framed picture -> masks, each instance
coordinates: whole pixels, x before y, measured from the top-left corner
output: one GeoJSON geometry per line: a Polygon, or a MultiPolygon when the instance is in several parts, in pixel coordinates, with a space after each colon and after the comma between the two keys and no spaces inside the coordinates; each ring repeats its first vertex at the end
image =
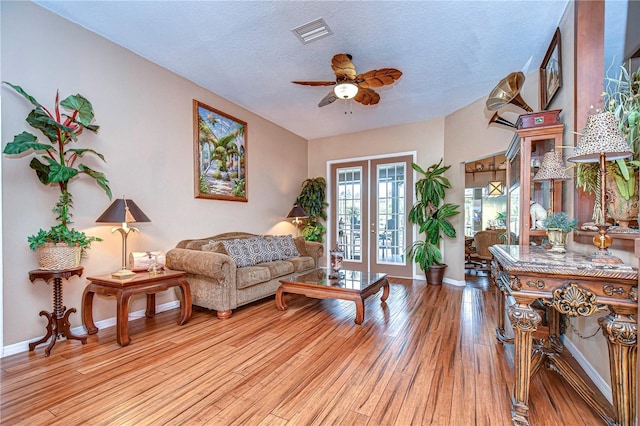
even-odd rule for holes
{"type": "Polygon", "coordinates": [[[540,106],[542,110],[546,110],[551,102],[553,98],[562,85],[562,73],[561,50],[561,37],[559,28],[557,28],[550,45],[540,66],[540,106]]]}
{"type": "Polygon", "coordinates": [[[204,198],[247,202],[247,123],[215,109],[194,99],[193,103],[194,119],[194,158],[195,198],[204,198]]]}

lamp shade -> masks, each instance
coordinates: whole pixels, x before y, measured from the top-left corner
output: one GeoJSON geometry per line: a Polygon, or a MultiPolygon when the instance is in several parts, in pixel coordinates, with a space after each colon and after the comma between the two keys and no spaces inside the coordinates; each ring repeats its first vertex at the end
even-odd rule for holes
{"type": "Polygon", "coordinates": [[[544,154],[543,160],[538,171],[532,180],[537,181],[550,181],[552,180],[557,181],[568,180],[572,178],[566,171],[562,161],[562,156],[560,152],[555,151],[551,151],[544,154]]]}
{"type": "Polygon", "coordinates": [[[348,82],[338,83],[334,88],[334,92],[337,97],[343,99],[351,99],[355,97],[358,92],[358,87],[356,84],[348,82]]]}
{"type": "Polygon", "coordinates": [[[303,208],[302,208],[296,204],[297,205],[294,205],[290,211],[287,216],[288,219],[295,219],[304,218],[308,217],[307,213],[305,212],[303,208]]]}
{"type": "Polygon", "coordinates": [[[136,204],[133,200],[123,198],[114,200],[112,204],[108,207],[96,221],[98,223],[122,223],[145,222],[150,222],[150,219],[146,215],[136,204]]]}
{"type": "Polygon", "coordinates": [[[493,196],[503,195],[503,183],[500,181],[490,181],[488,184],[488,195],[493,196]]]}
{"type": "Polygon", "coordinates": [[[629,145],[623,138],[618,130],[617,124],[617,120],[612,112],[603,112],[588,117],[585,131],[574,150],[574,155],[566,160],[574,162],[599,162],[602,154],[608,161],[627,158],[633,154],[629,145]]]}

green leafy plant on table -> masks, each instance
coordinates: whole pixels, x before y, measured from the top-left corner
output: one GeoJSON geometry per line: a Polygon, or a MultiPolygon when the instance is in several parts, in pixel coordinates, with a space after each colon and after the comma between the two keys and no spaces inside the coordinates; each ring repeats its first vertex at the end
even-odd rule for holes
{"type": "Polygon", "coordinates": [[[546,217],[543,221],[543,226],[547,229],[555,229],[560,230],[563,232],[570,232],[577,229],[578,219],[576,218],[570,219],[566,212],[559,212],[546,217]]]}
{"type": "Polygon", "coordinates": [[[447,266],[442,261],[442,253],[440,249],[440,242],[444,236],[456,238],[456,231],[449,219],[459,214],[459,205],[444,202],[447,189],[451,188],[451,184],[444,174],[451,166],[442,166],[443,158],[437,163],[424,170],[418,165],[412,162],[412,168],[422,176],[415,183],[416,196],[417,200],[409,212],[408,221],[417,225],[420,234],[424,234],[424,240],[415,241],[410,247],[408,253],[409,258],[418,264],[425,273],[435,266],[447,266]]]}
{"type": "Polygon", "coordinates": [[[18,86],[7,82],[3,82],[27,100],[35,107],[26,118],[27,123],[42,133],[48,141],[44,143],[39,142],[37,136],[26,131],[14,136],[13,141],[6,144],[3,153],[21,158],[31,150],[38,155],[32,158],[29,165],[43,185],[55,187],[60,191],[59,199],[52,211],[56,214],[57,225],[53,226],[48,230],[40,229],[38,233],[28,238],[30,249],[35,250],[49,243],[65,243],[71,246],[79,246],[83,251],[90,247],[91,243],[102,240],[68,227],[71,223],[73,202],[69,187],[70,180],[80,175],[88,175],[102,188],[110,199],[112,195],[105,175],[81,163],[77,165],[78,160],[88,154],[96,156],[104,161],[104,156],[92,149],[69,147],[85,129],[95,133],[100,126],[92,124],[94,113],[91,103],[80,94],[72,95],[60,101],[57,92],[53,111],[49,110],[18,86]]]}
{"type": "Polygon", "coordinates": [[[304,209],[308,216],[306,225],[302,230],[302,234],[307,241],[323,242],[323,237],[326,231],[326,227],[319,220],[327,220],[327,215],[325,209],[328,205],[326,201],[326,180],[321,176],[316,178],[310,178],[305,180],[302,185],[302,189],[296,200],[297,205],[304,209]]]}

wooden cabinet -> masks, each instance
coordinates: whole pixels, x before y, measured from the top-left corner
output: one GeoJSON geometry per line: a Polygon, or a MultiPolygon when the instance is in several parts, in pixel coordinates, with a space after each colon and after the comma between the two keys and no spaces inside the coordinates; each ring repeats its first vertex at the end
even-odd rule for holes
{"type": "MultiPolygon", "coordinates": [[[[563,143],[564,124],[555,124],[544,126],[518,129],[507,151],[507,215],[510,231],[517,236],[519,245],[528,245],[533,241],[538,245],[546,234],[546,229],[530,229],[535,225],[531,223],[530,208],[530,200],[538,203],[548,210],[552,204],[555,212],[560,212],[562,208],[562,181],[554,182],[553,192],[550,181],[534,182],[533,179],[543,159],[545,153],[554,150],[560,150],[563,143]],[[553,203],[550,202],[553,195],[553,203]]],[[[510,240],[511,245],[516,242],[510,240]]]]}

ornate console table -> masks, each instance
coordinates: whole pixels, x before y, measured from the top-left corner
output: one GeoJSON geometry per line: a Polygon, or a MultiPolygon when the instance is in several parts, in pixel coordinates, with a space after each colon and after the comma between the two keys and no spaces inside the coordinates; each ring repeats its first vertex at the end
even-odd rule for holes
{"type": "Polygon", "coordinates": [[[638,274],[636,269],[626,265],[598,266],[587,260],[585,256],[574,253],[557,254],[551,253],[540,247],[494,245],[490,249],[495,258],[492,264],[492,278],[502,293],[499,302],[501,316],[498,321],[497,338],[502,341],[506,340],[504,329],[504,314],[505,298],[510,295],[514,298],[516,303],[508,308],[508,314],[514,329],[514,387],[512,397],[512,420],[515,425],[528,425],[528,404],[530,379],[544,363],[562,375],[571,385],[608,424],[630,426],[635,424],[637,397],[637,346],[638,274]],[[613,407],[598,397],[560,355],[562,348],[560,323],[561,315],[578,316],[589,316],[608,309],[609,314],[599,319],[603,334],[607,338],[612,387],[613,407]],[[548,339],[534,342],[533,335],[542,321],[540,314],[530,306],[538,300],[547,307],[549,327],[548,339]]]}

